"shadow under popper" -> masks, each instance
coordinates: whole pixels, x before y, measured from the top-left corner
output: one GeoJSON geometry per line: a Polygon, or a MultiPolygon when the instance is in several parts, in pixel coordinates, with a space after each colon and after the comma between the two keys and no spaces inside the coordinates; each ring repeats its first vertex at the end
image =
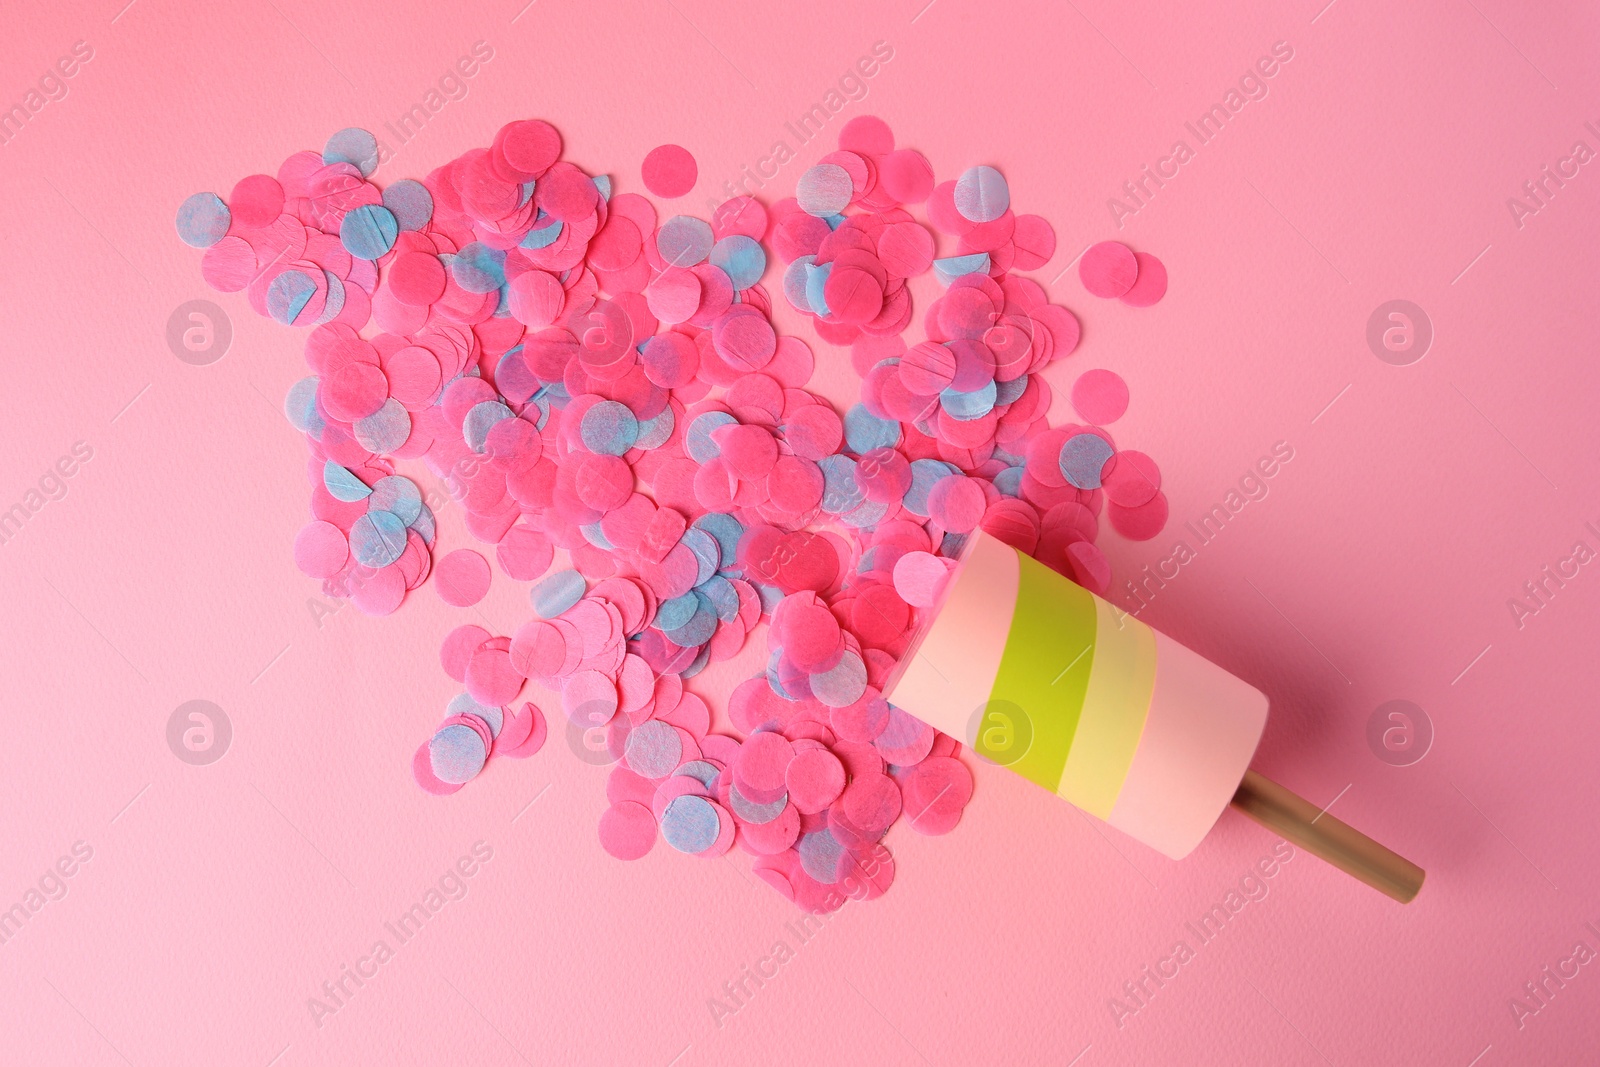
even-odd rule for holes
{"type": "Polygon", "coordinates": [[[1192,852],[1229,805],[1400,902],[1413,900],[1425,877],[1422,869],[1249,768],[1266,722],[1268,702],[1263,693],[1016,549],[979,530],[971,536],[956,569],[884,691],[891,703],[951,736],[964,739],[978,754],[1021,775],[1175,860],[1192,852]]]}

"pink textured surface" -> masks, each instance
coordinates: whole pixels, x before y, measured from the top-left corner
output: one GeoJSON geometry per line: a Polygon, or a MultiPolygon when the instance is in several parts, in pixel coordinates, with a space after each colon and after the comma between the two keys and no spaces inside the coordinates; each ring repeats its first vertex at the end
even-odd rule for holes
{"type": "MultiPolygon", "coordinates": [[[[1592,465],[1597,197],[1593,160],[1519,218],[1506,202],[1583,143],[1600,150],[1599,16],[1590,5],[1250,3],[1193,11],[1120,5],[816,4],[783,15],[699,0],[613,10],[514,0],[461,10],[416,3],[208,5],[142,0],[13,11],[0,47],[0,104],[17,103],[81,39],[94,53],[0,148],[8,359],[0,405],[1,507],[22,501],[61,457],[93,451],[0,546],[7,693],[0,761],[0,907],[45,882],[50,898],[0,945],[0,1060],[10,1063],[852,1063],[1445,1063],[1581,1063],[1600,1034],[1600,976],[1567,963],[1578,940],[1599,950],[1594,703],[1600,580],[1570,558],[1600,549],[1600,484],[1592,465]],[[420,794],[411,780],[411,752],[454,688],[435,663],[441,635],[468,620],[502,631],[525,613],[519,583],[499,581],[473,615],[418,596],[390,619],[337,610],[294,567],[291,544],[304,519],[303,444],[283,420],[279,398],[302,372],[298,336],[205,289],[171,222],[184,196],[266,168],[348,124],[371,127],[397,152],[378,180],[423,173],[524,114],[555,121],[574,154],[632,188],[650,146],[683,143],[700,162],[694,209],[787,143],[774,192],[831,149],[844,120],[872,110],[945,171],[987,161],[1058,231],[1057,254],[1034,275],[1085,318],[1083,347],[1049,374],[1060,396],[1080,370],[1105,365],[1128,379],[1134,401],[1116,430],[1159,460],[1174,520],[1153,542],[1104,537],[1118,592],[1147,565],[1169,575],[1140,616],[1266,691],[1275,706],[1256,766],[1427,867],[1422,897],[1405,909],[1298,855],[1203,945],[1188,928],[1271,852],[1272,837],[1230,814],[1192,858],[1175,865],[990,766],[958,830],[939,839],[894,833],[895,892],[797,933],[795,910],[756,882],[741,857],[695,865],[661,851],[628,866],[605,856],[594,833],[605,777],[555,742],[445,800],[420,794]],[[1088,297],[1068,266],[1084,246],[1111,237],[1159,255],[1172,276],[1168,296],[1149,310],[1088,297]],[[165,341],[169,314],[195,297],[230,309],[232,347],[210,366],[179,361],[165,341]],[[1365,740],[1374,708],[1403,697],[1427,711],[1437,736],[1420,763],[1388,766],[1365,740]],[[1395,298],[1426,308],[1435,338],[1421,362],[1395,367],[1368,349],[1368,316],[1395,298]],[[168,750],[168,717],[195,698],[216,702],[232,722],[231,748],[211,766],[189,766],[168,750]],[[1206,144],[1187,129],[1280,40],[1294,55],[1206,144]],[[481,39],[494,53],[404,145],[387,131],[481,39]],[[878,40],[894,51],[813,141],[791,129],[878,40]],[[393,952],[319,1027],[306,1003],[382,940],[393,952]],[[464,891],[403,942],[387,929],[465,856],[464,891]],[[1132,1015],[1111,1004],[1183,940],[1193,953],[1132,1015]],[[1193,153],[1143,205],[1122,190],[1182,138],[1193,153]],[[1205,544],[1185,529],[1234,491],[1237,513],[1205,544]],[[1547,966],[1570,974],[1542,1006],[1523,990],[1547,966]],[[77,844],[93,856],[62,883],[42,877],[77,844]],[[1507,602],[1537,578],[1550,592],[1518,621],[1507,602]],[[1248,476],[1280,440],[1293,452],[1266,480],[1248,476]],[[730,1015],[707,1006],[737,980],[751,991],[730,1015]]],[[[818,345],[819,383],[840,398],[855,388],[844,352],[818,345]]],[[[750,664],[742,658],[694,685],[717,701],[750,664]]],[[[457,509],[443,508],[443,544],[468,545],[457,509]]]]}

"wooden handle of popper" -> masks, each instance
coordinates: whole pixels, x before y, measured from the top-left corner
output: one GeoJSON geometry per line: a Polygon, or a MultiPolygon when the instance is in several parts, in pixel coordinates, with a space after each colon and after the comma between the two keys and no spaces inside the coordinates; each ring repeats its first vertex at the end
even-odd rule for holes
{"type": "Polygon", "coordinates": [[[1303,848],[1399,902],[1408,904],[1418,893],[1426,875],[1423,869],[1257,772],[1247,771],[1231,802],[1233,807],[1298,847],[1303,848]]]}

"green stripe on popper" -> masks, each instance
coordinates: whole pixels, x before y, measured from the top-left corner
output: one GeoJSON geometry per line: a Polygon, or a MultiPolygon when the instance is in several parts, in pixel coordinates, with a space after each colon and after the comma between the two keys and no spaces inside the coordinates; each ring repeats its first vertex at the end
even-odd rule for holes
{"type": "Polygon", "coordinates": [[[979,723],[974,742],[974,750],[1054,792],[1058,788],[1081,713],[1094,658],[1096,613],[1092,594],[1029,557],[1018,552],[1020,570],[1017,598],[1007,641],[985,713],[979,723]]]}

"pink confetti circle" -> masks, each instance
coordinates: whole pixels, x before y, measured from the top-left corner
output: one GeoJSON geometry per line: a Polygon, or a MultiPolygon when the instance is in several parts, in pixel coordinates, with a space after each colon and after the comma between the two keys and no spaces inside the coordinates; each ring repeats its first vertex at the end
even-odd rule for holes
{"type": "Polygon", "coordinates": [[[483,556],[469,549],[459,549],[445,555],[434,566],[434,577],[439,596],[447,604],[457,607],[469,607],[481,601],[488,591],[491,580],[490,566],[483,556]]]}
{"type": "Polygon", "coordinates": [[[1135,283],[1139,270],[1138,262],[1133,251],[1121,242],[1107,241],[1094,245],[1086,251],[1079,261],[1079,273],[1083,286],[1093,295],[1106,298],[1118,298],[1127,293],[1135,283]]]}
{"type": "Polygon", "coordinates": [[[642,178],[647,189],[655,195],[671,199],[684,196],[692,190],[697,178],[697,166],[694,157],[685,149],[676,145],[669,144],[659,146],[647,154],[642,164],[642,178]]]}

